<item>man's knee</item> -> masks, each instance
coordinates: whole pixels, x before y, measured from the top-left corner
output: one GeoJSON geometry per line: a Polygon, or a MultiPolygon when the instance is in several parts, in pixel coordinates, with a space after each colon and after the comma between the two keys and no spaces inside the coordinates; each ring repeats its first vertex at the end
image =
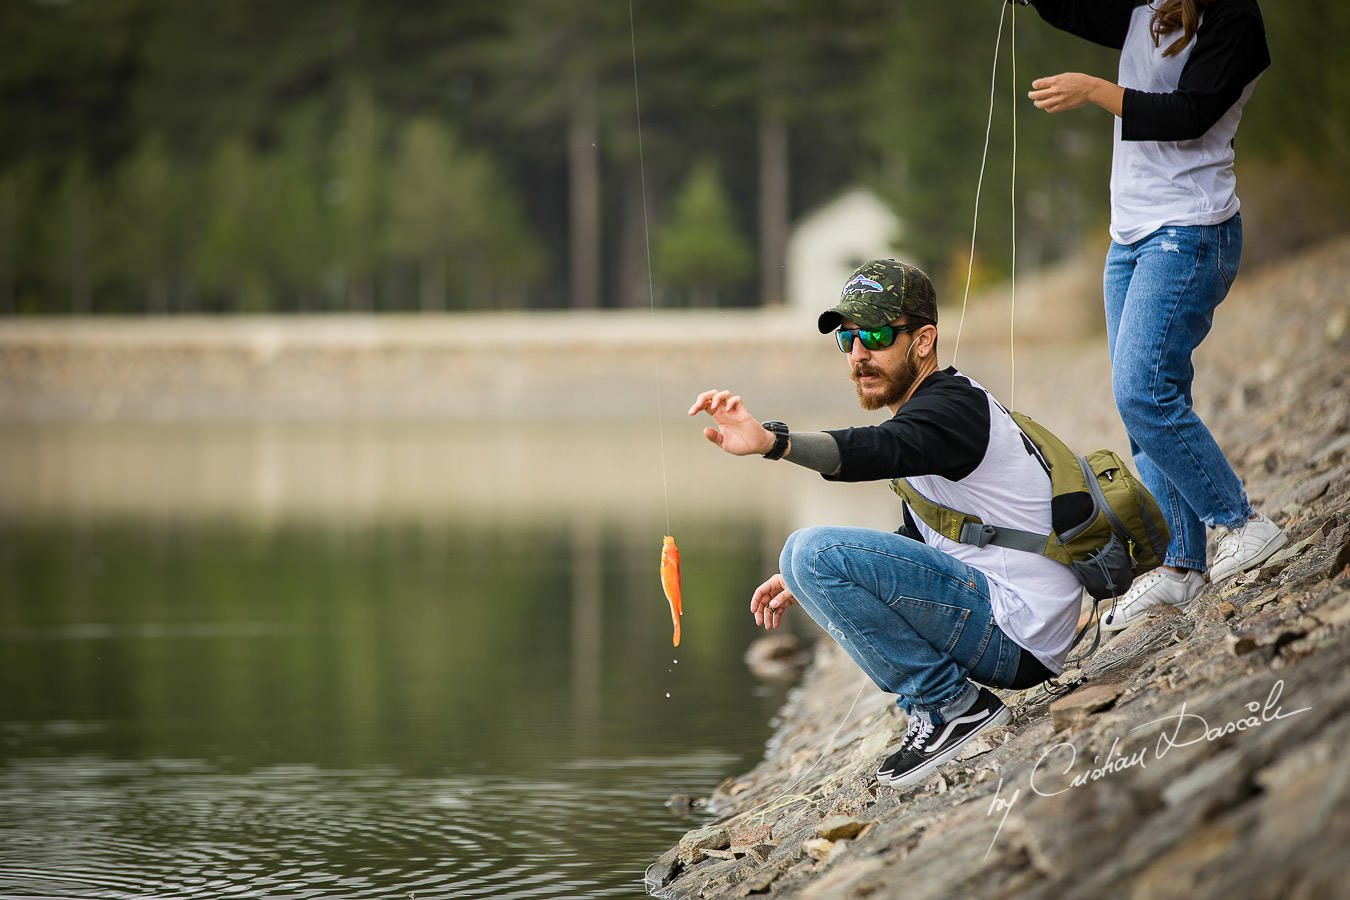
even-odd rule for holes
{"type": "Polygon", "coordinates": [[[789,576],[793,568],[793,557],[794,549],[800,530],[791,533],[786,540],[780,552],[779,565],[779,572],[785,576],[789,576]]]}
{"type": "Polygon", "coordinates": [[[812,551],[806,548],[818,546],[818,533],[824,529],[820,526],[810,526],[793,531],[786,540],[780,554],[780,572],[786,576],[796,571],[802,560],[812,551]]]}
{"type": "Polygon", "coordinates": [[[786,577],[797,577],[818,569],[821,564],[822,552],[839,545],[842,539],[841,528],[834,526],[808,526],[792,532],[786,541],[780,555],[780,572],[786,577]]]}

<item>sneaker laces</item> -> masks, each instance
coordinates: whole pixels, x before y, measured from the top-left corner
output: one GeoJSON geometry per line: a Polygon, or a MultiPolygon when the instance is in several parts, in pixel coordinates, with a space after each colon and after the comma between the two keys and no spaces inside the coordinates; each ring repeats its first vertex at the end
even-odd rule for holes
{"type": "Polygon", "coordinates": [[[1215,546],[1214,563],[1235,555],[1242,551],[1242,528],[1231,529],[1225,526],[1220,525],[1215,528],[1216,533],[1214,541],[1215,546]]]}
{"type": "Polygon", "coordinates": [[[1169,577],[1163,567],[1159,566],[1143,574],[1132,583],[1131,587],[1121,599],[1125,602],[1132,602],[1135,597],[1144,592],[1155,583],[1169,577]]]}
{"type": "Polygon", "coordinates": [[[1123,596],[1112,598],[1112,605],[1105,618],[1106,622],[1115,623],[1117,615],[1124,615],[1133,605],[1141,592],[1149,587],[1160,578],[1164,577],[1160,567],[1149,571],[1135,579],[1130,587],[1123,596]]]}
{"type": "Polygon", "coordinates": [[[1252,517],[1235,527],[1216,525],[1214,541],[1216,561],[1220,558],[1231,556],[1243,551],[1248,527],[1262,520],[1257,517],[1252,517]]]}
{"type": "Polygon", "coordinates": [[[910,715],[905,735],[900,746],[901,750],[909,749],[923,742],[934,730],[934,725],[925,717],[916,713],[910,715]]]}
{"type": "Polygon", "coordinates": [[[1241,530],[1241,525],[1237,528],[1230,528],[1230,527],[1216,524],[1214,528],[1214,534],[1213,539],[1216,544],[1224,542],[1230,536],[1236,534],[1241,530]]]}

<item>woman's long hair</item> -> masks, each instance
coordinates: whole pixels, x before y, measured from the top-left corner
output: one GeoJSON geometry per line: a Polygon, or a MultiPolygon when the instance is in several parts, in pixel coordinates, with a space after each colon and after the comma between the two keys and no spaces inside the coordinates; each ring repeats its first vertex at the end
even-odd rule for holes
{"type": "Polygon", "coordinates": [[[1216,0],[1163,0],[1154,9],[1151,25],[1152,36],[1155,46],[1159,46],[1162,36],[1181,31],[1180,35],[1163,52],[1164,57],[1173,56],[1186,46],[1191,41],[1198,26],[1201,11],[1216,0]]]}

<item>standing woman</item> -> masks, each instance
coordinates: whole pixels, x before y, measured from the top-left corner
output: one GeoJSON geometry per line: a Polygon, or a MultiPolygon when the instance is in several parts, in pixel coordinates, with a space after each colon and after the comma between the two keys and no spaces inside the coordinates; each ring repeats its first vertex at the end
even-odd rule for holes
{"type": "Polygon", "coordinates": [[[1035,79],[1029,95],[1035,106],[1052,114],[1095,104],[1115,116],[1111,181],[1111,241],[1104,268],[1104,300],[1114,399],[1128,434],[1137,473],[1159,502],[1172,533],[1164,564],[1138,579],[1102,625],[1115,632],[1136,622],[1158,603],[1185,608],[1206,581],[1206,526],[1216,529],[1215,552],[1208,579],[1217,582],[1261,563],[1286,541],[1281,529],[1250,506],[1242,483],[1192,406],[1193,352],[1209,332],[1214,312],[1236,276],[1242,248],[1242,229],[1233,168],[1235,131],[1257,78],[1271,64],[1257,0],[1091,0],[1029,0],[1043,19],[1055,27],[1121,51],[1117,83],[1076,72],[1035,79]]]}

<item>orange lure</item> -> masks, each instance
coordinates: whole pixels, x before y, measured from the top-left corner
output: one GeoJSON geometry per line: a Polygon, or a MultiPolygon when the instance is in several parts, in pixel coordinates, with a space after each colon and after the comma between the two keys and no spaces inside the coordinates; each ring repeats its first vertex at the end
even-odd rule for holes
{"type": "Polygon", "coordinates": [[[673,625],[673,646],[679,646],[681,633],[680,626],[680,617],[682,613],[680,585],[679,553],[672,536],[664,536],[660,565],[660,573],[663,589],[670,605],[673,625]]]}

